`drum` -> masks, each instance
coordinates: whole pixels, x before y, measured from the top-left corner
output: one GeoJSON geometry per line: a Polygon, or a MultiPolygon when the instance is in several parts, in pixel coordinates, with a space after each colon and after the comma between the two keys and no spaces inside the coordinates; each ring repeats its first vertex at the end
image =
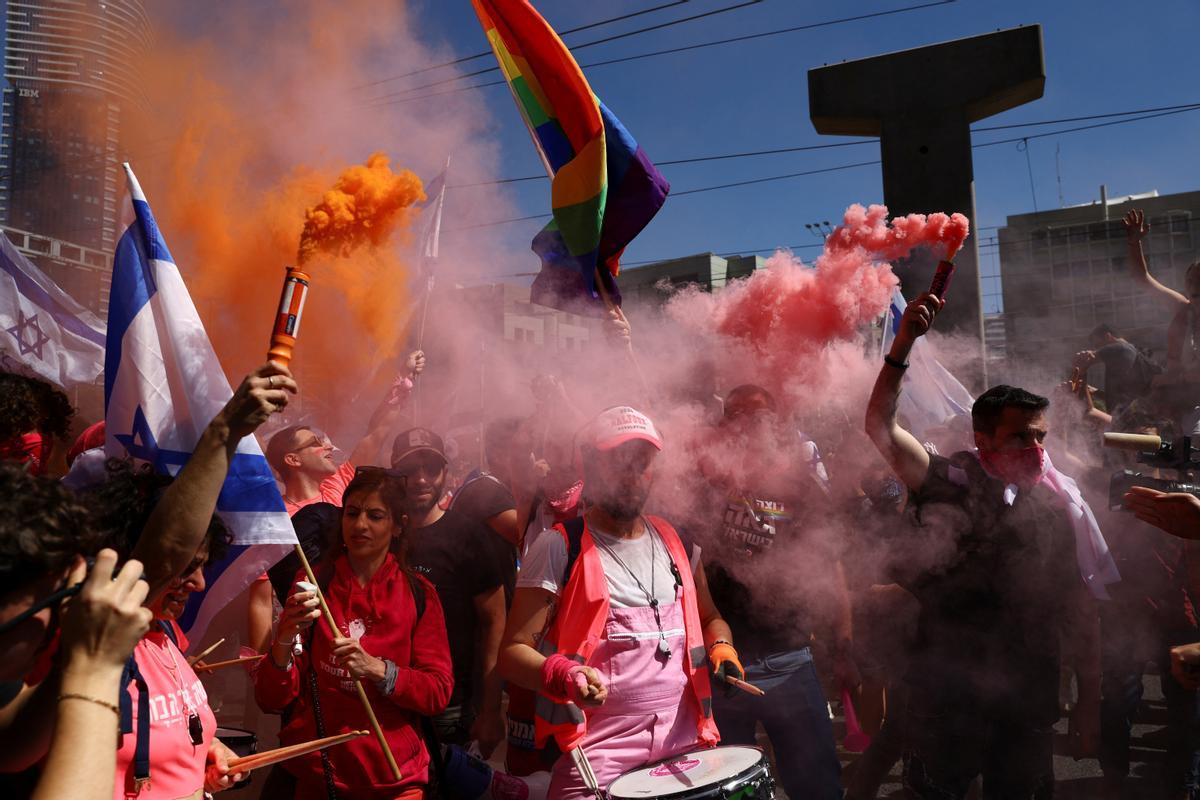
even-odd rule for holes
{"type": "MultiPolygon", "coordinates": [[[[214,736],[239,757],[243,757],[257,753],[257,737],[255,733],[250,731],[227,727],[218,727],[214,736]]],[[[244,787],[250,783],[250,775],[235,784],[233,788],[244,787]]]]}
{"type": "Polygon", "coordinates": [[[623,774],[610,784],[607,794],[609,800],[631,800],[649,798],[670,798],[677,800],[771,800],[775,797],[774,784],[765,754],[760,748],[741,746],[722,746],[683,754],[623,774]]]}

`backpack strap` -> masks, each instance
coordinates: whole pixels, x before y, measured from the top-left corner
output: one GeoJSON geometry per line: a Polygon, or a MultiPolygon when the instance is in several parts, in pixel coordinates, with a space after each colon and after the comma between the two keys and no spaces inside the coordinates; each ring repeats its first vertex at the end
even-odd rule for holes
{"type": "Polygon", "coordinates": [[[150,779],[150,761],[149,754],[151,719],[149,690],[146,682],[138,667],[134,654],[126,662],[121,681],[122,690],[119,699],[119,730],[122,740],[125,734],[134,733],[132,706],[132,697],[128,686],[134,682],[138,688],[138,723],[135,735],[134,770],[135,788],[139,791],[150,779]]]}
{"type": "Polygon", "coordinates": [[[581,551],[582,536],[585,528],[584,518],[580,516],[567,521],[563,525],[567,538],[567,560],[560,584],[560,591],[564,590],[570,578],[573,567],[581,551]]]}
{"type": "Polygon", "coordinates": [[[409,586],[413,596],[416,610],[416,621],[419,623],[426,609],[427,599],[425,587],[421,580],[411,572],[404,570],[409,586]]]}

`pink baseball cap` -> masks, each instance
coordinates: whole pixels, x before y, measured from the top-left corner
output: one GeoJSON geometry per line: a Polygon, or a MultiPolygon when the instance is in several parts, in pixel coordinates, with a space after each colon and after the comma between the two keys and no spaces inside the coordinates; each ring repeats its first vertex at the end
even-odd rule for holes
{"type": "Polygon", "coordinates": [[[662,450],[663,442],[660,434],[652,421],[643,413],[629,406],[614,406],[603,411],[586,427],[582,441],[601,451],[611,450],[627,442],[640,439],[648,442],[658,450],[662,450]]]}

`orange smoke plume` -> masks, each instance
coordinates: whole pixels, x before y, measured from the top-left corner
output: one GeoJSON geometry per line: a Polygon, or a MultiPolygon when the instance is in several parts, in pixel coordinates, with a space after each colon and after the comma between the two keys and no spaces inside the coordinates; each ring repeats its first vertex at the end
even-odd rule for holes
{"type": "Polygon", "coordinates": [[[397,227],[406,226],[413,212],[413,205],[426,199],[421,182],[411,171],[403,170],[398,174],[391,171],[389,157],[377,151],[369,157],[365,164],[351,167],[342,173],[331,190],[325,192],[320,203],[307,209],[297,257],[299,264],[305,264],[318,253],[345,258],[363,246],[378,248],[387,243],[397,227]]]}

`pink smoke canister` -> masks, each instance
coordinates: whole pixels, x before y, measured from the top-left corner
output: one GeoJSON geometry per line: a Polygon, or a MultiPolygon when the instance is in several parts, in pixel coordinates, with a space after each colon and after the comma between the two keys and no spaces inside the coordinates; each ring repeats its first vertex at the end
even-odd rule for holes
{"type": "Polygon", "coordinates": [[[941,260],[938,265],[937,269],[931,283],[929,292],[944,301],[946,291],[947,291],[956,267],[954,263],[948,260],[941,260]]]}

